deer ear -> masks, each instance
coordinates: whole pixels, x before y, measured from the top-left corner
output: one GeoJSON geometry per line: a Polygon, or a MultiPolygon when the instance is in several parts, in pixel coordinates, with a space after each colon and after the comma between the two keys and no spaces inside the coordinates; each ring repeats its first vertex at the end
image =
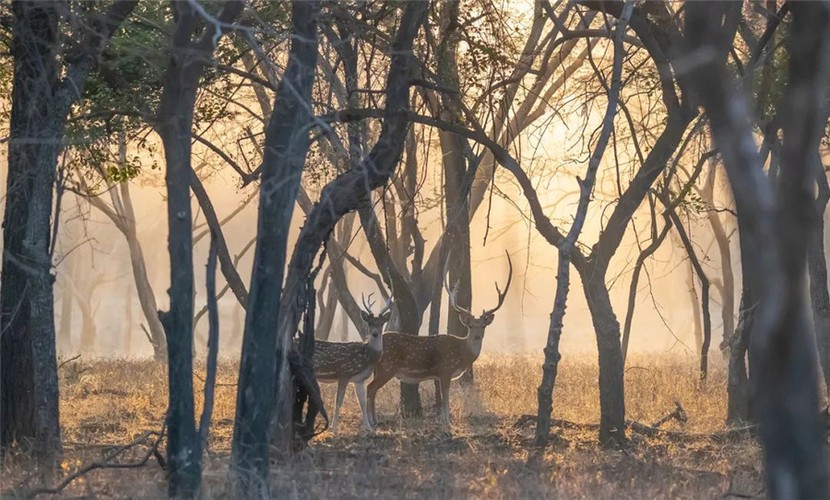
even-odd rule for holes
{"type": "Polygon", "coordinates": [[[360,314],[361,318],[366,322],[368,322],[371,317],[367,312],[363,311],[361,311],[360,314]]]}
{"type": "Polygon", "coordinates": [[[491,324],[494,320],[494,314],[489,314],[484,318],[485,326],[487,326],[491,324]]]}
{"type": "Polygon", "coordinates": [[[381,317],[382,321],[385,322],[389,321],[391,314],[391,312],[385,312],[381,317]]]}

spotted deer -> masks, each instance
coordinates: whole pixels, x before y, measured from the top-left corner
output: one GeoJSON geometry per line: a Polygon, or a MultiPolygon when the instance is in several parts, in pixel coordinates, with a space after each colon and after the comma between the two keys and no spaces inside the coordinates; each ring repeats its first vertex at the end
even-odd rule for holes
{"type": "Polygon", "coordinates": [[[365,310],[360,313],[362,320],[367,324],[368,334],[366,342],[338,342],[316,341],[313,356],[314,369],[319,383],[338,383],[334,413],[331,426],[333,432],[337,433],[340,410],[348,384],[352,383],[359,402],[365,425],[368,431],[373,428],[367,416],[365,382],[372,373],[374,367],[383,354],[383,339],[382,330],[390,315],[389,309],[392,303],[391,298],[376,316],[372,311],[373,303],[369,294],[369,304],[363,296],[363,305],[365,310]]]}
{"type": "Polygon", "coordinates": [[[448,431],[450,425],[449,396],[450,382],[459,377],[468,370],[480,355],[485,328],[493,322],[495,313],[503,304],[512,280],[512,263],[507,253],[509,272],[507,283],[502,293],[497,282],[498,303],[493,309],[485,310],[478,318],[468,310],[457,305],[454,290],[449,290],[450,305],[459,313],[459,319],[468,330],[466,337],[461,337],[445,334],[430,336],[420,336],[402,332],[387,332],[383,334],[384,353],[381,359],[375,366],[373,379],[368,388],[368,403],[370,424],[374,427],[377,423],[375,401],[377,391],[394,377],[402,381],[412,383],[428,380],[439,380],[441,394],[441,422],[448,431]]]}

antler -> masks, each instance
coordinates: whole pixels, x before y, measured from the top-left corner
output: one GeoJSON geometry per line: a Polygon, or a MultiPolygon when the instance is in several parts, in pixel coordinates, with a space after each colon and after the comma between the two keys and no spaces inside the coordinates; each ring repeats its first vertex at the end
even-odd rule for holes
{"type": "Polygon", "coordinates": [[[390,296],[387,300],[383,308],[378,314],[378,316],[381,316],[387,312],[390,308],[393,303],[393,297],[390,296]]]}
{"type": "Polygon", "coordinates": [[[448,273],[445,265],[443,280],[444,286],[448,293],[449,302],[450,306],[458,312],[473,316],[470,311],[458,305],[457,304],[456,296],[458,283],[457,280],[454,286],[450,288],[447,282],[448,273]]]}
{"type": "Polygon", "coordinates": [[[495,285],[498,295],[498,303],[495,308],[489,310],[485,310],[482,316],[486,316],[495,313],[503,304],[507,293],[511,284],[512,280],[512,262],[510,257],[509,252],[505,251],[508,260],[509,270],[508,280],[505,288],[503,292],[501,291],[497,282],[496,281],[495,285]]]}
{"type": "Polygon", "coordinates": [[[373,314],[372,309],[375,303],[371,298],[374,293],[370,293],[368,299],[368,305],[367,303],[367,299],[363,293],[361,293],[361,295],[363,306],[367,313],[372,314],[373,314]]]}

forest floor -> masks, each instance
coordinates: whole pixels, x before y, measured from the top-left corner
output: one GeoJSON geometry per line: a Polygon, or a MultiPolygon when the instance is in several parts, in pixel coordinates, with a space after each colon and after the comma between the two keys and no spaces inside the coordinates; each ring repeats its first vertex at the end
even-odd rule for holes
{"type": "MultiPolygon", "coordinates": [[[[442,433],[432,409],[432,383],[422,384],[422,396],[428,414],[425,418],[403,421],[400,417],[396,382],[383,387],[378,396],[379,429],[371,434],[364,433],[358,404],[351,389],[342,408],[340,434],[323,433],[290,465],[273,468],[274,489],[284,498],[711,498],[749,498],[764,495],[760,449],[752,438],[712,439],[700,435],[724,431],[726,384],[724,369],[715,367],[704,385],[699,383],[694,359],[668,355],[656,356],[632,355],[626,371],[627,418],[649,424],[672,410],[678,400],[687,412],[688,423],[667,422],[664,429],[689,433],[689,437],[670,436],[646,437],[630,432],[631,444],[625,451],[599,449],[596,430],[590,427],[554,428],[555,437],[541,455],[532,445],[534,424],[515,425],[523,414],[535,414],[536,392],[541,375],[539,359],[521,356],[482,357],[475,366],[475,387],[453,386],[451,401],[453,434],[442,433]]],[[[167,403],[165,367],[149,361],[75,360],[61,367],[61,414],[64,444],[63,472],[67,476],[89,463],[97,462],[149,431],[159,431],[167,403]]],[[[142,467],[94,470],[78,478],[61,491],[59,498],[158,498],[166,496],[165,473],[150,452],[152,436],[118,455],[115,461],[128,462],[150,457],[142,467]]],[[[236,365],[227,361],[220,368],[210,445],[204,464],[205,498],[225,498],[235,400],[236,365]]],[[[596,360],[584,357],[562,359],[554,397],[554,417],[577,423],[597,423],[599,418],[596,360]]],[[[17,497],[42,486],[27,469],[24,458],[6,460],[0,484],[1,498],[17,497]]],[[[333,404],[334,386],[323,386],[327,404],[333,404]]],[[[194,385],[201,391],[203,367],[198,365],[194,385]]]]}

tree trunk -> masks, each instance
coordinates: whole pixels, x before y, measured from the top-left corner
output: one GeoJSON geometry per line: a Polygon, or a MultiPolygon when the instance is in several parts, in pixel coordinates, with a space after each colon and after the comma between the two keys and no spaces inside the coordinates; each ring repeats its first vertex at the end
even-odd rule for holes
{"type": "Polygon", "coordinates": [[[58,13],[52,3],[19,1],[12,4],[14,65],[6,201],[3,227],[4,253],[0,291],[0,416],[0,445],[4,449],[15,442],[25,447],[31,442],[39,464],[48,470],[55,466],[60,447],[58,416],[58,396],[52,292],[51,260],[48,250],[53,179],[62,129],[54,125],[49,107],[57,82],[57,63],[53,52],[58,42],[58,13]]]}
{"type": "MultiPolygon", "coordinates": [[[[124,234],[128,245],[132,272],[134,278],[135,288],[143,315],[147,322],[154,354],[153,359],[163,363],[167,358],[167,338],[157,312],[157,304],[154,292],[148,276],[142,246],[137,236],[134,218],[127,221],[131,225],[124,234]]],[[[130,212],[132,212],[132,205],[129,197],[122,195],[122,199],[130,212]]],[[[127,188],[125,184],[122,188],[122,194],[127,188]]]]}
{"type": "MultiPolygon", "coordinates": [[[[673,206],[672,202],[667,197],[667,193],[663,193],[660,197],[671,219],[689,259],[692,268],[700,281],[702,291],[700,305],[703,322],[702,337],[698,351],[700,355],[700,367],[699,374],[702,381],[708,377],[708,356],[711,339],[711,318],[709,306],[709,291],[710,285],[709,280],[704,271],[694,250],[694,246],[673,206]]],[[[700,322],[700,318],[695,312],[696,322],[700,322]]],[[[694,283],[691,283],[693,292],[695,296],[694,289],[694,283]]],[[[694,305],[697,307],[697,300],[694,305]]]]}
{"type": "Polygon", "coordinates": [[[697,353],[702,352],[703,340],[703,326],[700,315],[697,310],[700,304],[700,300],[698,296],[694,280],[694,267],[690,262],[688,267],[687,265],[686,284],[688,290],[690,303],[690,310],[692,311],[693,327],[693,335],[695,343],[695,348],[697,353]]]}
{"type": "Polygon", "coordinates": [[[53,183],[67,116],[83,89],[87,78],[100,52],[138,2],[123,0],[114,3],[107,12],[85,25],[73,61],[63,68],[59,68],[58,51],[60,46],[59,15],[53,2],[20,1],[12,3],[14,68],[9,146],[6,209],[4,216],[4,256],[0,290],[0,446],[4,448],[16,440],[34,439],[34,450],[43,471],[55,467],[60,448],[58,404],[59,400],[55,340],[53,286],[50,245],[53,183]]]}
{"type": "MultiPolygon", "coordinates": [[[[573,223],[564,239],[558,247],[559,259],[556,278],[557,282],[551,321],[544,353],[543,378],[537,391],[538,401],[537,426],[535,436],[535,445],[544,446],[548,439],[552,409],[552,396],[560,358],[559,347],[570,284],[571,254],[576,251],[576,243],[584,225],[599,166],[612,133],[622,83],[621,78],[624,56],[623,37],[633,10],[633,4],[627,4],[623,10],[614,37],[614,54],[611,84],[607,92],[607,106],[600,134],[587,166],[584,180],[577,177],[579,189],[579,200],[573,223]]],[[[606,347],[600,346],[600,371],[601,411],[600,442],[607,443],[615,439],[620,445],[625,441],[624,421],[621,426],[615,422],[616,429],[604,432],[606,409],[615,410],[614,404],[619,403],[619,419],[624,420],[623,374],[624,358],[621,350],[619,324],[611,312],[611,317],[616,328],[614,343],[616,350],[609,360],[606,347]],[[609,378],[619,374],[620,402],[611,394],[612,405],[603,404],[607,398],[603,398],[603,388],[617,388],[612,384],[603,384],[603,378],[609,378]]],[[[586,297],[593,296],[595,292],[590,292],[583,276],[583,281],[586,285],[586,297]]],[[[600,281],[600,288],[607,292],[604,282],[600,281]]],[[[596,327],[599,342],[601,329],[596,327]]],[[[592,307],[592,317],[597,317],[592,307]]],[[[607,305],[610,311],[610,298],[607,305]]],[[[606,339],[603,332],[603,341],[612,339],[606,339]]]]}
{"type": "Polygon", "coordinates": [[[123,324],[124,330],[122,342],[123,342],[122,349],[124,356],[129,358],[132,353],[132,346],[134,329],[133,318],[133,300],[132,287],[127,285],[124,296],[125,298],[125,314],[123,324]]]}
{"type": "Polygon", "coordinates": [[[171,57],[164,84],[164,89],[158,111],[159,133],[162,139],[167,166],[165,179],[167,196],[168,246],[170,262],[169,312],[159,312],[159,319],[166,334],[169,384],[168,429],[168,460],[169,464],[168,495],[174,498],[196,498],[201,480],[201,454],[195,420],[192,365],[194,298],[194,285],[192,243],[192,215],[190,195],[190,178],[192,174],[190,137],[197,88],[200,74],[199,65],[190,60],[191,38],[198,16],[190,4],[174,4],[178,18],[171,48],[171,57]]]}
{"type": "MultiPolygon", "coordinates": [[[[191,197],[191,182],[194,175],[191,162],[193,116],[197,92],[206,59],[210,57],[222,33],[219,24],[210,25],[197,43],[191,41],[199,16],[192,4],[174,3],[177,14],[176,28],[172,40],[169,63],[164,78],[164,85],[158,112],[158,132],[162,140],[167,165],[165,180],[167,190],[168,246],[170,262],[169,312],[159,312],[159,318],[166,334],[169,384],[168,429],[168,494],[172,497],[192,498],[198,495],[201,479],[201,447],[195,423],[192,365],[194,302],[193,246],[191,197]]],[[[225,2],[219,21],[231,22],[243,8],[242,2],[225,2]]]]}
{"type": "Polygon", "coordinates": [[[726,425],[731,426],[741,426],[752,421],[752,414],[750,402],[749,381],[746,359],[753,319],[755,314],[755,305],[751,288],[746,282],[742,290],[739,319],[736,331],[730,336],[728,346],[727,412],[726,425]]]}
{"type": "MultiPolygon", "coordinates": [[[[817,173],[818,195],[815,202],[816,217],[819,222],[815,227],[815,232],[809,237],[807,254],[809,277],[809,285],[814,329],[819,358],[825,384],[825,391],[830,397],[830,295],[827,284],[827,269],[824,242],[824,216],[830,196],[830,186],[823,168],[817,173]]],[[[815,163],[820,165],[820,160],[815,163]]]]}
{"type": "Polygon", "coordinates": [[[81,295],[80,291],[75,288],[75,298],[81,313],[82,323],[80,338],[80,351],[87,354],[94,354],[96,346],[97,329],[92,302],[94,290],[94,283],[86,282],[86,296],[81,295]]]}
{"type": "Polygon", "coordinates": [[[603,278],[604,274],[590,266],[583,270],[579,270],[596,335],[599,360],[600,422],[599,438],[600,443],[607,446],[622,445],[626,442],[625,431],[624,366],[620,340],[620,325],[613,311],[608,290],[603,278]]]}
{"type": "Polygon", "coordinates": [[[288,359],[292,335],[276,335],[282,312],[275,305],[280,303],[290,224],[309,143],[309,128],[311,124],[311,95],[317,60],[317,16],[321,6],[319,1],[294,0],[292,4],[292,39],[286,70],[276,92],[274,110],[267,125],[261,174],[256,247],[245,324],[237,396],[237,406],[232,445],[231,482],[238,497],[267,496],[270,444],[281,456],[290,453],[293,443],[292,407],[295,398],[289,373],[288,359]]]}
{"type": "Polygon", "coordinates": [[[818,415],[818,374],[815,356],[815,340],[810,327],[805,294],[809,240],[818,220],[815,208],[815,177],[818,167],[816,153],[826,114],[818,104],[825,101],[830,67],[830,37],[825,27],[830,23],[830,6],[819,2],[791,2],[792,21],[788,41],[789,56],[787,88],[779,104],[784,141],[781,153],[780,179],[776,190],[763,170],[763,163],[754,146],[753,128],[746,96],[736,88],[726,64],[742,5],[720,2],[693,2],[687,6],[685,23],[687,56],[704,52],[710,55],[694,71],[696,91],[707,112],[712,133],[726,165],[738,215],[744,271],[758,297],[758,308],[752,325],[750,366],[753,398],[766,467],[767,494],[773,498],[824,498],[829,494],[824,429],[818,415]]]}
{"type": "Polygon", "coordinates": [[[72,292],[73,283],[76,278],[77,271],[76,258],[70,254],[64,259],[66,272],[61,277],[62,286],[61,289],[61,299],[60,320],[57,338],[57,352],[65,354],[73,350],[72,336],[72,319],[74,296],[72,292]]]}
{"type": "MultiPolygon", "coordinates": [[[[353,168],[337,177],[322,190],[320,203],[311,210],[301,231],[292,256],[280,304],[280,323],[278,334],[283,344],[288,345],[295,332],[306,303],[304,289],[320,247],[329,236],[339,219],[347,213],[367,205],[372,191],[386,183],[400,160],[409,125],[406,114],[409,110],[409,88],[412,81],[409,72],[413,41],[425,18],[429,2],[411,2],[406,4],[396,36],[392,44],[391,57],[386,86],[386,103],[383,122],[378,140],[372,150],[361,163],[360,168],[353,168]]],[[[286,426],[290,425],[290,412],[284,412],[277,417],[284,420],[286,426]]],[[[399,309],[402,321],[408,314],[403,310],[399,309]]]]}
{"type": "MultiPolygon", "coordinates": [[[[723,345],[721,351],[728,344],[728,340],[734,332],[735,324],[735,283],[732,262],[730,239],[725,230],[716,210],[708,210],[708,219],[719,251],[722,280],[721,309],[723,345]]],[[[704,201],[714,206],[714,183],[717,170],[716,165],[712,162],[705,186],[700,192],[704,201]]]]}
{"type": "MultiPolygon", "coordinates": [[[[409,284],[395,264],[386,246],[386,242],[380,233],[375,213],[371,207],[366,207],[358,210],[363,229],[371,250],[387,286],[392,290],[397,317],[397,330],[418,336],[420,328],[420,315],[409,284]]],[[[405,418],[421,416],[422,412],[422,406],[417,383],[413,384],[401,382],[401,413],[405,418]]]]}

